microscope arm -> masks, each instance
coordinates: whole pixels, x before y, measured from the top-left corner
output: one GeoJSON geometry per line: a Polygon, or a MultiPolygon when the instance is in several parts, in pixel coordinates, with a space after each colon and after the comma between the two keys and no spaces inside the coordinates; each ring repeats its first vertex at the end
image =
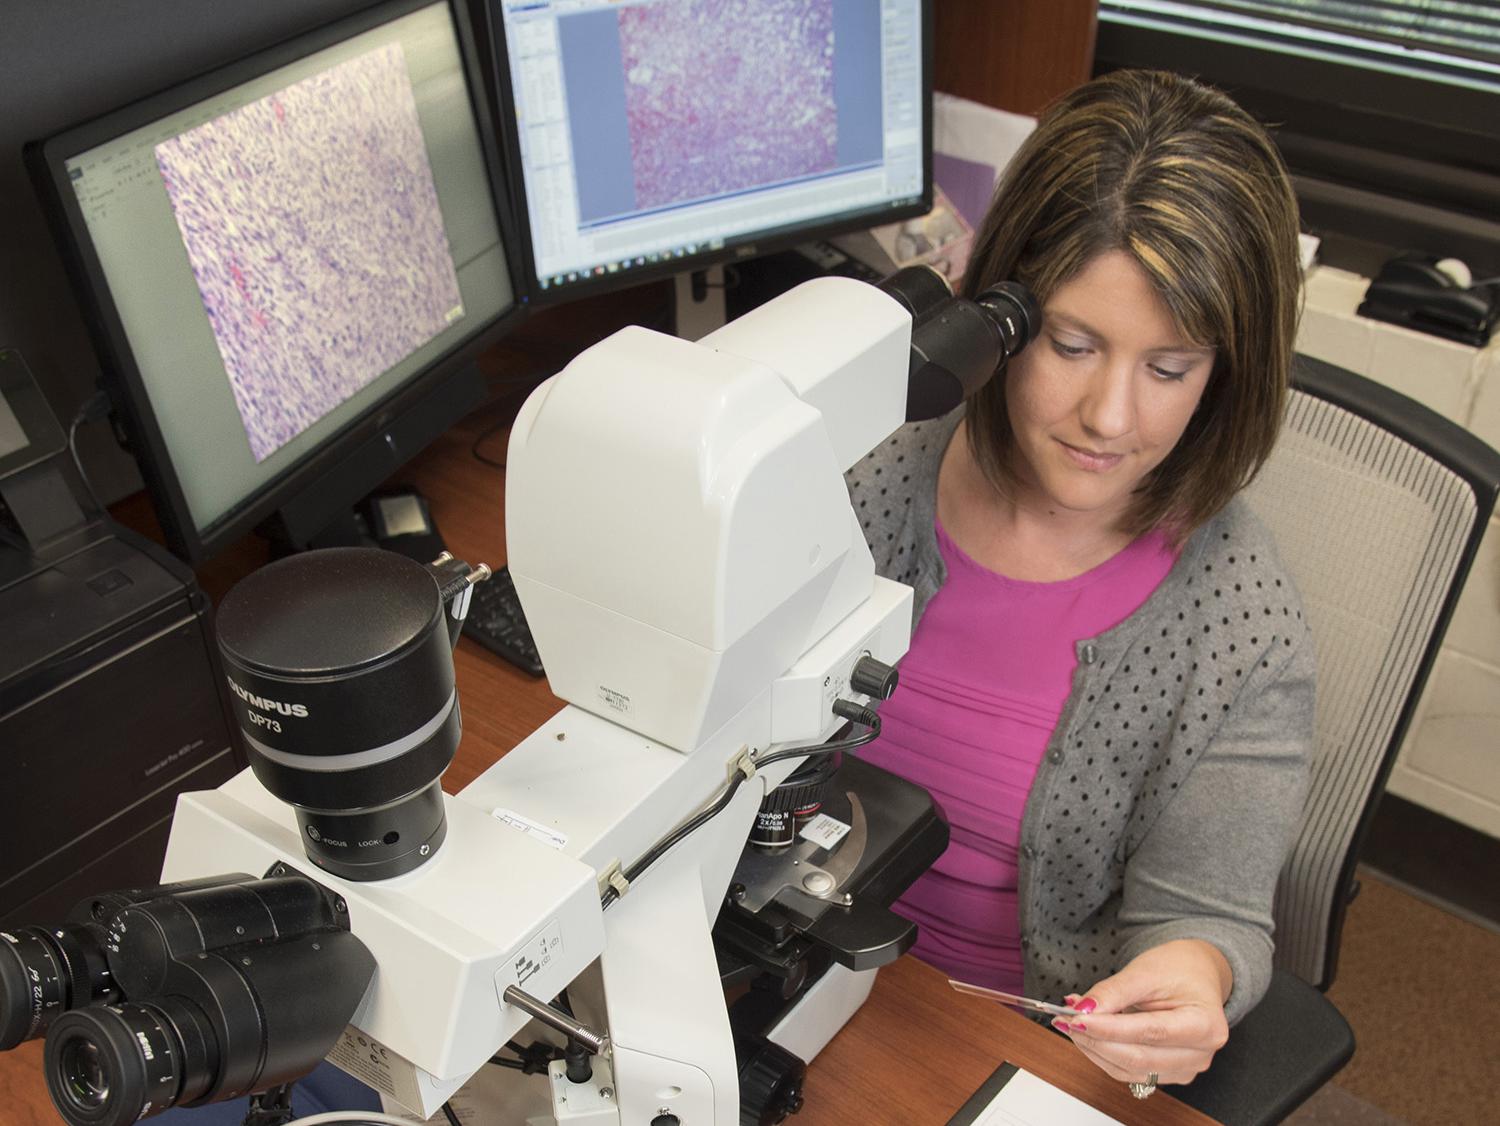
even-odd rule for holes
{"type": "MultiPolygon", "coordinates": [[[[907,650],[912,591],[877,576],[841,474],[895,429],[911,409],[910,379],[967,389],[1020,346],[1012,329],[1035,324],[1005,301],[954,304],[919,278],[881,290],[832,277],[803,286],[695,344],[629,328],[590,349],[531,395],[512,428],[506,504],[509,563],[562,710],[455,797],[443,796],[448,836],[429,860],[406,875],[363,883],[315,873],[347,906],[351,929],[376,959],[376,977],[332,1058],[395,1102],[430,1116],[531,1019],[536,1007],[515,992],[546,1002],[566,990],[582,1021],[609,1034],[609,1058],[598,1058],[591,1105],[554,1062],[552,1107],[505,1122],[730,1126],[740,1115],[735,1053],[710,932],[762,799],[802,761],[777,752],[826,742],[843,722],[834,704],[870,702],[854,685],[854,666],[868,656],[893,666],[907,650]],[[716,802],[723,807],[676,840],[669,835],[716,802]],[[378,1048],[382,1063],[371,1071],[364,1058],[378,1048]]],[[[184,796],[175,819],[163,878],[175,881],[225,869],[264,871],[277,864],[311,874],[295,813],[247,771],[216,791],[184,796]]]]}

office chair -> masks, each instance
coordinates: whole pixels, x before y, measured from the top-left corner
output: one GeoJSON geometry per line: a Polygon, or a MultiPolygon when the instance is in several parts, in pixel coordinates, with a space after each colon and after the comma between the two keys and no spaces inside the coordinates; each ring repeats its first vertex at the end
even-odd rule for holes
{"type": "Polygon", "coordinates": [[[1334,979],[1343,920],[1354,891],[1359,852],[1500,490],[1500,454],[1459,426],[1396,392],[1330,364],[1298,356],[1284,430],[1270,459],[1246,494],[1252,506],[1276,536],[1283,560],[1299,584],[1318,659],[1317,716],[1309,793],[1301,827],[1278,885],[1275,903],[1275,972],[1266,998],[1235,1027],[1207,1074],[1171,1093],[1229,1126],[1260,1126],[1281,1121],[1336,1073],[1354,1053],[1354,1038],[1345,1020],[1323,994],[1334,979]]]}

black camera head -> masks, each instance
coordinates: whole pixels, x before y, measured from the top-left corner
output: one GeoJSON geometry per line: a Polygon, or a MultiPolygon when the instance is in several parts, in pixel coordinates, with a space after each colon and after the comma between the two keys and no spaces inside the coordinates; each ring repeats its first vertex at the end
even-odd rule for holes
{"type": "Polygon", "coordinates": [[[458,631],[449,627],[445,592],[469,567],[461,562],[430,566],[375,548],[333,548],[288,556],[254,572],[229,591],[217,612],[216,629],[239,733],[254,773],[267,790],[296,809],[307,856],[318,866],[343,878],[362,881],[385,879],[413,870],[435,854],[445,837],[446,821],[438,779],[451,761],[462,733],[452,654],[458,631]]]}

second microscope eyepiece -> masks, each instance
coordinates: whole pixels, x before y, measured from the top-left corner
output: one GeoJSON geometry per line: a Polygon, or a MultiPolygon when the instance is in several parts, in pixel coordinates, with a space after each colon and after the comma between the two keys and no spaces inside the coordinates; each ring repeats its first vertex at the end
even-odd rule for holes
{"type": "Polygon", "coordinates": [[[45,1074],[53,1102],[68,1121],[79,1126],[124,1126],[177,1105],[192,1102],[209,1090],[219,1066],[217,1043],[205,1014],[183,998],[163,998],[153,1004],[125,1004],[85,1008],[62,1016],[47,1037],[45,1074]]]}
{"type": "Polygon", "coordinates": [[[72,924],[52,930],[36,926],[17,927],[9,931],[0,931],[0,1051],[8,1050],[23,1042],[45,1034],[51,1025],[67,1011],[112,999],[115,993],[108,969],[101,926],[72,924]]]}
{"type": "Polygon", "coordinates": [[[81,1037],[69,1042],[60,1052],[60,1071],[68,1092],[68,1101],[89,1111],[100,1109],[108,1100],[111,1092],[112,1074],[98,1045],[91,1040],[81,1037]]]}

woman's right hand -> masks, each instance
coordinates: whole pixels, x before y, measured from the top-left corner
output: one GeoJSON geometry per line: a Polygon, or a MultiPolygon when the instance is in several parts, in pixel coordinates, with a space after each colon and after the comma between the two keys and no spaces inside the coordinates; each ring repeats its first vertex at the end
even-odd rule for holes
{"type": "Polygon", "coordinates": [[[1221,951],[1203,940],[1189,939],[1169,942],[1145,951],[1116,974],[1093,985],[1083,997],[1068,997],[1069,1004],[1087,1014],[1080,1018],[1054,1020],[1053,1025],[1068,1034],[1083,1053],[1114,1079],[1130,1083],[1147,1083],[1154,1074],[1156,1083],[1187,1083],[1209,1067],[1215,1053],[1228,1041],[1228,1026],[1223,1006],[1232,985],[1232,973],[1221,951]]]}

